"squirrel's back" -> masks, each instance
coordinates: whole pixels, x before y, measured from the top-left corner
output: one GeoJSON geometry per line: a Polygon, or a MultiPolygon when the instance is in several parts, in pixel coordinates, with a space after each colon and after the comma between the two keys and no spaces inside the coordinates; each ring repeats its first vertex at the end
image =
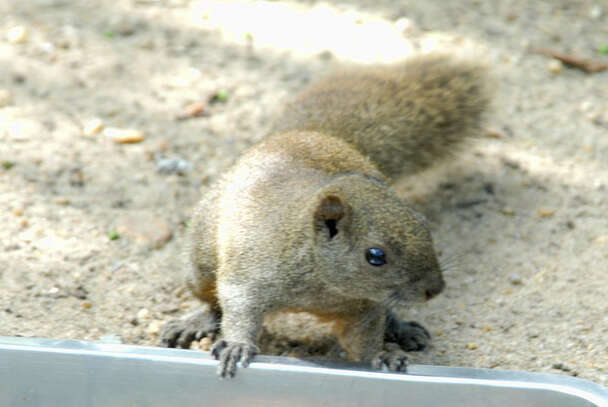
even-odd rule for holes
{"type": "Polygon", "coordinates": [[[428,167],[450,153],[465,139],[478,134],[481,129],[482,117],[490,102],[492,92],[485,66],[476,62],[443,55],[421,55],[396,65],[356,68],[333,74],[313,84],[289,103],[278,119],[273,129],[273,134],[289,131],[314,131],[345,140],[370,158],[382,173],[391,178],[414,173],[428,167]]]}

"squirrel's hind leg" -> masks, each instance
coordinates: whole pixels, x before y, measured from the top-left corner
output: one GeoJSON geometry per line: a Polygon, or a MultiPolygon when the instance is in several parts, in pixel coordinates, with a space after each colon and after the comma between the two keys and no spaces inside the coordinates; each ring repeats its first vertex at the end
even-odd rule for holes
{"type": "Polygon", "coordinates": [[[391,371],[401,371],[403,372],[407,370],[407,356],[404,351],[397,346],[388,346],[383,343],[386,322],[385,317],[386,311],[382,308],[371,308],[363,311],[359,314],[343,315],[334,326],[334,331],[341,345],[347,352],[351,360],[371,363],[372,368],[379,369],[385,366],[391,371]]]}
{"type": "Polygon", "coordinates": [[[180,319],[169,321],[165,326],[161,334],[161,345],[169,347],[189,348],[193,340],[199,340],[205,337],[215,340],[219,333],[222,316],[217,297],[217,288],[215,271],[217,267],[216,247],[214,242],[216,225],[213,219],[214,194],[210,194],[201,201],[192,220],[190,238],[190,259],[192,266],[186,278],[186,284],[193,294],[204,303],[202,308],[180,319]]]}
{"type": "Polygon", "coordinates": [[[203,302],[202,308],[180,319],[169,321],[164,327],[160,337],[162,345],[171,348],[189,348],[193,340],[197,341],[205,337],[209,337],[213,341],[218,336],[222,317],[222,313],[217,300],[216,285],[215,275],[211,273],[200,273],[199,270],[193,270],[193,275],[187,277],[187,284],[193,294],[203,302]]]}
{"type": "Polygon", "coordinates": [[[215,340],[219,333],[222,316],[222,312],[217,299],[215,274],[209,273],[203,273],[198,270],[193,270],[193,274],[187,278],[187,284],[193,294],[203,302],[202,308],[180,319],[169,321],[165,326],[160,336],[162,345],[168,347],[189,348],[193,340],[197,341],[205,337],[215,340]]]}

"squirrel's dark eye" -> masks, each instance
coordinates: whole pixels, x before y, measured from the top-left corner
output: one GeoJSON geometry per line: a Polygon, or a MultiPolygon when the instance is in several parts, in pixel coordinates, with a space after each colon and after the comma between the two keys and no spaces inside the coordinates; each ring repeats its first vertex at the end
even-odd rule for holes
{"type": "Polygon", "coordinates": [[[374,266],[381,266],[385,264],[386,264],[386,256],[383,250],[379,248],[369,248],[366,252],[366,259],[368,263],[374,266]]]}

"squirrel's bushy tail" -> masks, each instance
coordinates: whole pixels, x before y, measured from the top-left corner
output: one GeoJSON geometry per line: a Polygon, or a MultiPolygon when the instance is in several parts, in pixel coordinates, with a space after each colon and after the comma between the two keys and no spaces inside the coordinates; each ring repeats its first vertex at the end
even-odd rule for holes
{"type": "Polygon", "coordinates": [[[357,68],[336,73],[313,84],[288,104],[274,127],[273,132],[293,130],[316,131],[346,140],[370,158],[384,174],[391,178],[414,173],[430,166],[439,159],[453,152],[464,139],[477,135],[481,130],[482,118],[490,103],[492,91],[485,66],[473,61],[445,55],[423,55],[414,57],[399,65],[357,68]]]}

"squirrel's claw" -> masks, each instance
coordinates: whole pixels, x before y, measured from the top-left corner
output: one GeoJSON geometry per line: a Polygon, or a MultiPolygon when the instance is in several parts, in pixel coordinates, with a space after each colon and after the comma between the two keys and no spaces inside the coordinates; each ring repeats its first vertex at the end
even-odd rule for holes
{"type": "Polygon", "coordinates": [[[162,345],[171,348],[181,348],[188,349],[193,341],[208,337],[213,340],[219,331],[219,321],[217,316],[212,312],[205,310],[199,310],[189,315],[184,319],[180,319],[169,321],[165,326],[160,336],[162,345]]]}
{"type": "Polygon", "coordinates": [[[401,372],[406,372],[408,359],[406,354],[403,350],[399,349],[391,349],[389,350],[384,350],[377,354],[375,358],[372,361],[372,367],[376,369],[381,369],[384,364],[390,371],[401,372]]]}
{"type": "Polygon", "coordinates": [[[431,335],[424,326],[414,321],[401,321],[390,312],[387,317],[387,322],[385,330],[384,341],[399,344],[402,350],[407,352],[412,351],[421,351],[427,348],[431,339],[431,335]]]}
{"type": "Polygon", "coordinates": [[[405,351],[421,351],[427,348],[431,338],[431,336],[424,326],[414,321],[403,321],[400,325],[398,340],[400,347],[405,351]]]}
{"type": "Polygon", "coordinates": [[[229,342],[225,340],[221,339],[214,344],[211,350],[211,353],[214,358],[219,361],[217,373],[220,378],[233,378],[236,373],[236,363],[241,361],[242,367],[246,368],[258,352],[258,350],[256,346],[244,343],[229,342]]]}

